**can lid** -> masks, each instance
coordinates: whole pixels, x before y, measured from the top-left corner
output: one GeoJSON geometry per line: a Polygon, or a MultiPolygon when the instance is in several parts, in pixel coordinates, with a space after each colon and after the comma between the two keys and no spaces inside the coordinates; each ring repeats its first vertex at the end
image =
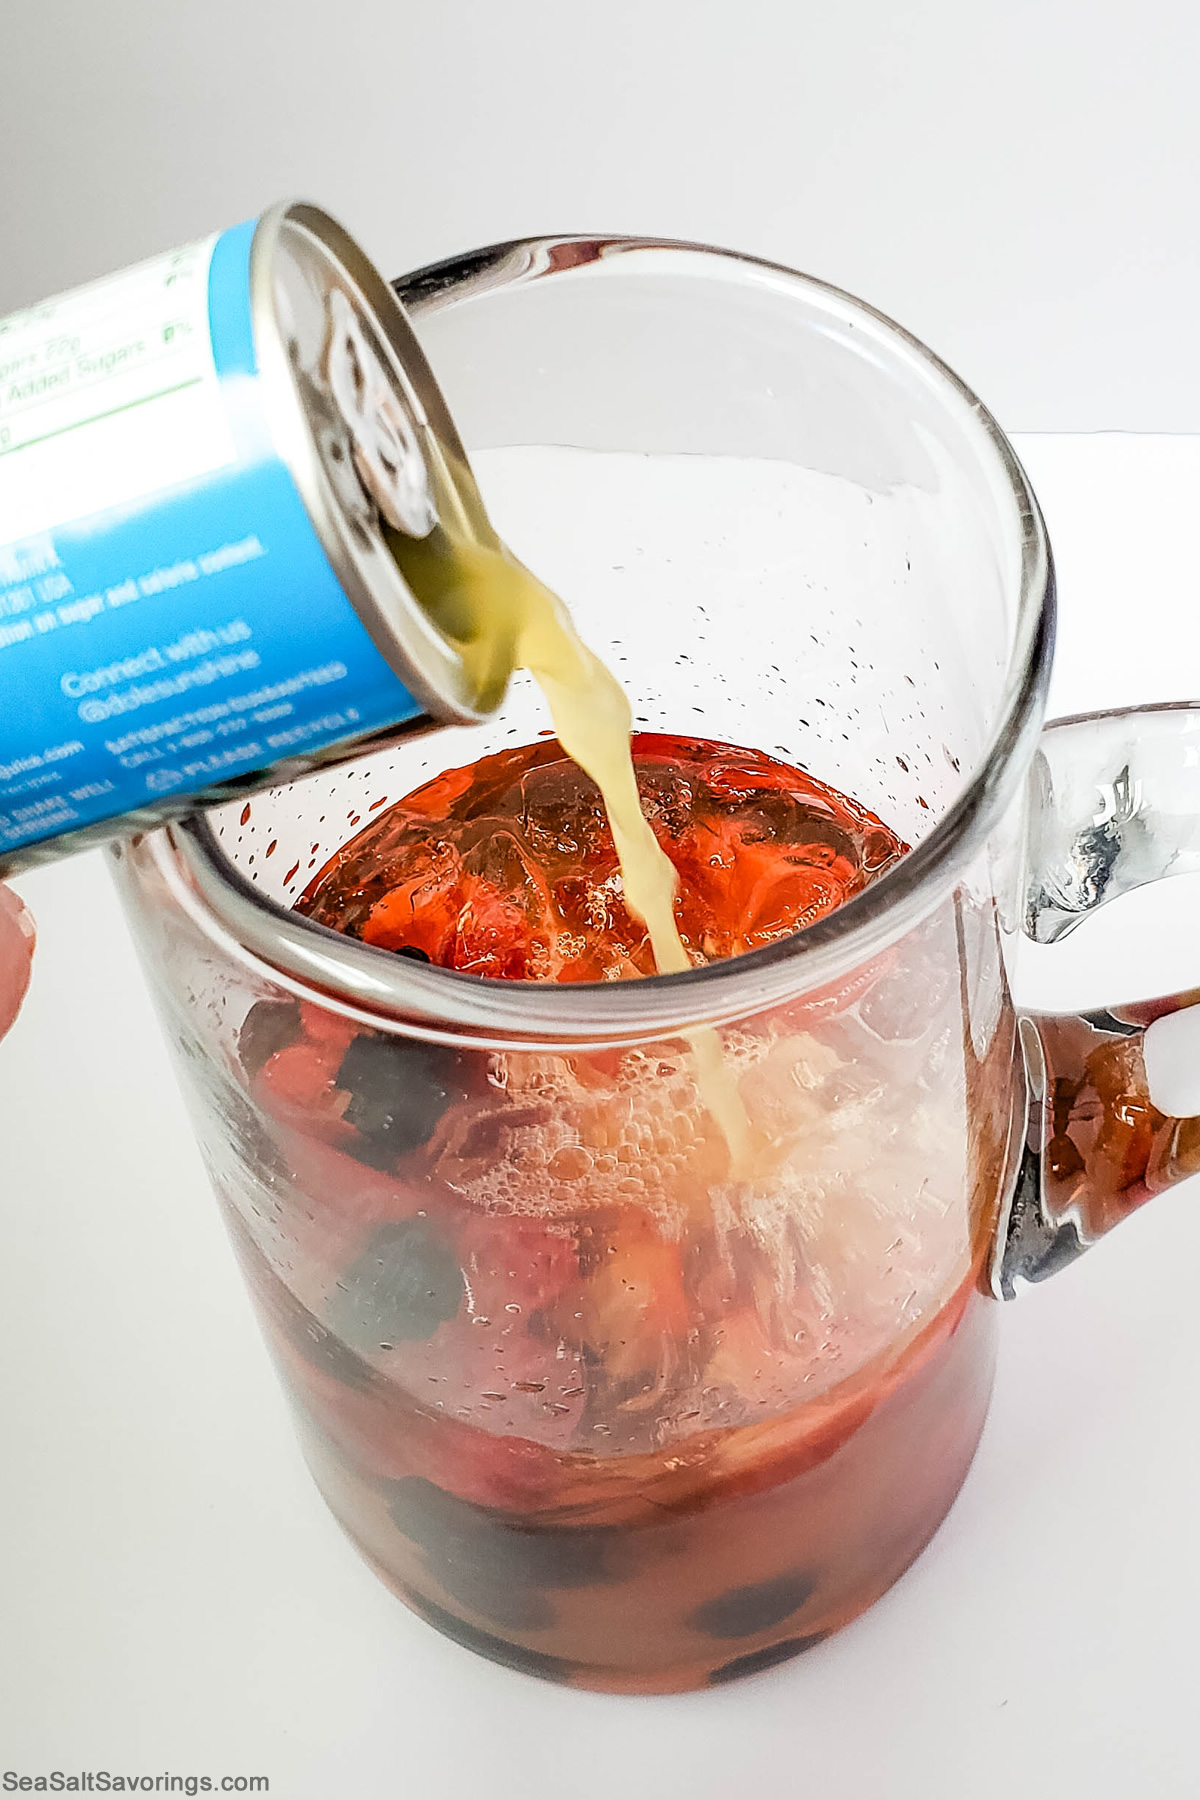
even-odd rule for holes
{"type": "Polygon", "coordinates": [[[262,215],[251,249],[250,286],[254,335],[270,428],[339,580],[382,655],[430,715],[448,723],[473,723],[494,710],[502,697],[511,663],[491,658],[487,680],[437,621],[438,599],[452,575],[451,546],[465,536],[499,549],[451,415],[398,298],[352,238],[328,215],[307,203],[285,203],[262,215]]]}
{"type": "Polygon", "coordinates": [[[417,436],[415,402],[407,408],[364,330],[362,319],[342,289],[334,287],[329,294],[330,326],[323,367],[335,404],[349,432],[354,463],[361,482],[391,527],[419,540],[427,537],[439,522],[432,491],[431,476],[417,436]]]}

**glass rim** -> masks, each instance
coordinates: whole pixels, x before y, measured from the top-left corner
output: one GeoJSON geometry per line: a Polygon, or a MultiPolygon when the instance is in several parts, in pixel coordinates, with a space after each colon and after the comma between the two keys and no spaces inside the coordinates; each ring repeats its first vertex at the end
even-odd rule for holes
{"type": "MultiPolygon", "coordinates": [[[[774,1003],[831,986],[923,917],[992,831],[1032,755],[1041,724],[1053,647],[1055,612],[1053,562],[1040,509],[1015,452],[990,412],[942,360],[888,316],[833,285],[764,259],[681,240],[572,235],[509,241],[428,266],[392,283],[414,318],[470,298],[579,272],[604,259],[642,253],[681,257],[702,275],[704,262],[830,302],[871,323],[916,362],[926,380],[943,385],[979,428],[1014,501],[1020,534],[1017,608],[1001,699],[991,733],[963,790],[926,837],[870,886],[819,921],[771,945],[690,971],[625,982],[564,984],[503,981],[419,964],[315,924],[265,896],[228,861],[206,814],[167,827],[144,840],[160,872],[200,927],[261,974],[359,1018],[445,1040],[569,1048],[587,1043],[635,1043],[694,1026],[725,1023],[774,1003]]],[[[346,761],[371,753],[404,734],[382,734],[351,749],[346,761]]]]}

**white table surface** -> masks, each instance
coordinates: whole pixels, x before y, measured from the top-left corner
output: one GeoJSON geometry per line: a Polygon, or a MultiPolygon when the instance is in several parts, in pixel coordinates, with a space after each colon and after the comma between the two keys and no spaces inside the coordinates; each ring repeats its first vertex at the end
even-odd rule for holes
{"type": "MultiPolygon", "coordinates": [[[[1200,1794],[1194,1715],[1200,1575],[1200,1306],[1200,1183],[1162,1197],[1071,1270],[1007,1308],[998,1388],[977,1461],[949,1520],[915,1567],[871,1613],[800,1661],[734,1686],[690,1696],[631,1700],[560,1690],[480,1661],[405,1613],[344,1542],[308,1481],[213,1204],[148,999],[101,860],[92,854],[21,880],[41,929],[34,988],[17,1027],[0,1049],[0,1445],[0,1775],[105,1770],[134,1775],[266,1775],[278,1800],[612,1800],[718,1800],[751,1792],[857,1800],[1169,1797],[1200,1794]]],[[[1062,620],[1052,709],[1061,713],[1200,691],[1200,553],[1193,544],[1200,438],[1028,437],[1018,444],[1043,501],[1060,563],[1062,620]]],[[[1112,991],[1200,981],[1196,878],[1120,902],[1055,956],[1082,1004],[1112,991]]]]}

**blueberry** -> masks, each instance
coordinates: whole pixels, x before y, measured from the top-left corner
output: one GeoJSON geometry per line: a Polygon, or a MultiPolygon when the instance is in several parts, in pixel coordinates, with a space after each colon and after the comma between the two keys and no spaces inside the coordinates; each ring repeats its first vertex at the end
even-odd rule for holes
{"type": "Polygon", "coordinates": [[[470,1611],[511,1630],[523,1631],[544,1629],[554,1623],[555,1612],[547,1596],[536,1588],[512,1584],[505,1577],[503,1570],[490,1560],[488,1545],[464,1547],[453,1555],[426,1560],[426,1569],[442,1588],[470,1611]]]}
{"type": "Polygon", "coordinates": [[[400,1157],[426,1144],[449,1104],[462,1097],[462,1063],[458,1052],[450,1047],[416,1040],[363,1034],[351,1041],[340,1066],[336,1086],[351,1095],[343,1116],[361,1135],[355,1154],[373,1166],[387,1169],[400,1157]]]}
{"type": "Polygon", "coordinates": [[[469,1562],[488,1569],[508,1588],[575,1588],[601,1584],[614,1578],[611,1563],[615,1547],[629,1536],[626,1528],[577,1526],[536,1526],[527,1516],[479,1507],[448,1493],[420,1477],[410,1477],[396,1483],[390,1492],[389,1511],[398,1528],[425,1549],[430,1568],[442,1580],[443,1562],[469,1562]]]}
{"type": "Polygon", "coordinates": [[[410,1590],[407,1597],[414,1611],[450,1639],[488,1659],[523,1673],[562,1683],[570,1682],[580,1671],[580,1665],[553,1655],[508,1642],[468,1624],[450,1612],[410,1590]]]}
{"type": "Polygon", "coordinates": [[[548,1628],[555,1623],[555,1611],[547,1596],[535,1589],[509,1587],[499,1572],[491,1570],[486,1564],[452,1565],[437,1572],[440,1585],[469,1610],[502,1627],[517,1631],[534,1631],[548,1628]]]}
{"type": "Polygon", "coordinates": [[[487,1520],[487,1510],[455,1496],[423,1477],[409,1476],[391,1483],[389,1489],[388,1510],[393,1521],[402,1532],[424,1550],[438,1552],[455,1548],[472,1537],[487,1520]]]}
{"type": "Polygon", "coordinates": [[[464,1278],[455,1256],[427,1219],[415,1218],[379,1226],[371,1235],[366,1246],[343,1275],[326,1311],[330,1328],[351,1348],[369,1355],[385,1343],[424,1341],[432,1336],[440,1324],[456,1316],[465,1294],[464,1278]]]}
{"type": "Polygon", "coordinates": [[[720,1638],[733,1638],[755,1634],[781,1623],[802,1608],[813,1593],[816,1584],[812,1576],[803,1571],[794,1571],[772,1580],[728,1590],[697,1608],[689,1621],[693,1628],[720,1638]]]}
{"type": "Polygon", "coordinates": [[[627,1540],[628,1531],[605,1527],[562,1527],[546,1529],[530,1529],[527,1524],[524,1528],[510,1528],[497,1550],[527,1580],[539,1582],[550,1588],[566,1589],[600,1585],[617,1578],[611,1566],[612,1553],[617,1544],[627,1540]]]}
{"type": "Polygon", "coordinates": [[[708,1685],[718,1685],[770,1669],[813,1648],[829,1635],[825,1631],[788,1639],[728,1661],[710,1672],[708,1679],[708,1685]]]}
{"type": "Polygon", "coordinates": [[[388,1510],[397,1527],[422,1549],[425,1567],[438,1584],[470,1610],[511,1629],[530,1630],[552,1626],[555,1616],[548,1590],[594,1585],[610,1579],[609,1558],[613,1538],[625,1534],[611,1528],[536,1527],[518,1514],[477,1506],[445,1491],[421,1477],[408,1477],[391,1485],[388,1510]]]}
{"type": "Polygon", "coordinates": [[[421,1477],[407,1477],[393,1484],[388,1510],[400,1530],[422,1549],[424,1565],[436,1583],[470,1610],[512,1630],[537,1630],[553,1623],[554,1611],[544,1593],[508,1568],[491,1519],[501,1516],[462,1500],[421,1477]]]}
{"type": "Polygon", "coordinates": [[[272,1055],[296,1041],[301,1031],[300,1007],[297,1001],[289,1000],[260,1000],[251,1007],[240,1028],[238,1039],[238,1051],[243,1068],[251,1078],[259,1072],[272,1055]]]}

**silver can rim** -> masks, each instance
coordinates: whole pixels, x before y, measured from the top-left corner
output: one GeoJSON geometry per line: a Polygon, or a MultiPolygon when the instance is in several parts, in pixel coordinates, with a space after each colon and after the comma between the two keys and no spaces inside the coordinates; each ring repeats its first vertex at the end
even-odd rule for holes
{"type": "Polygon", "coordinates": [[[435,432],[469,468],[452,416],[399,298],[352,236],[331,215],[305,200],[282,201],[261,215],[254,230],[250,254],[250,311],[263,405],[276,450],[294,482],[322,548],[359,619],[394,674],[431,719],[452,724],[476,724],[489,714],[475,704],[462,656],[429,619],[386,550],[366,556],[339,503],[317,449],[315,437],[295,381],[281,333],[274,288],[281,248],[289,230],[300,230],[314,241],[359,294],[396,364],[415,391],[435,432]]]}

